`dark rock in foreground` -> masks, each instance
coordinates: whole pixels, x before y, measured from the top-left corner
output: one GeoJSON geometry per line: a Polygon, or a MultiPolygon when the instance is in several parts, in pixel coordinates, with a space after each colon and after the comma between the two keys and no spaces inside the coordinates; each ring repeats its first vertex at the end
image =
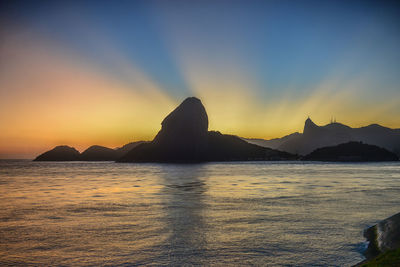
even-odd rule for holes
{"type": "Polygon", "coordinates": [[[118,157],[118,153],[116,150],[102,146],[94,145],[85,150],[80,156],[80,160],[85,161],[115,161],[118,157]]]}
{"type": "Polygon", "coordinates": [[[373,257],[383,252],[400,248],[400,212],[390,217],[371,227],[364,231],[364,235],[367,239],[369,241],[369,245],[366,254],[367,258],[373,257]]]}
{"type": "Polygon", "coordinates": [[[399,159],[397,155],[383,148],[378,147],[374,145],[370,145],[359,142],[347,142],[349,143],[342,144],[335,146],[320,148],[305,156],[302,160],[317,161],[326,161],[349,162],[361,162],[384,161],[398,161],[399,159]]]}
{"type": "Polygon", "coordinates": [[[80,159],[80,153],[75,148],[67,146],[57,146],[57,147],[38,156],[34,161],[79,161],[80,159]]]}
{"type": "Polygon", "coordinates": [[[364,231],[364,235],[369,243],[368,247],[365,253],[366,260],[354,266],[400,266],[400,212],[367,229],[364,231]]]}
{"type": "Polygon", "coordinates": [[[192,97],[186,99],[173,111],[163,120],[161,129],[152,142],[139,145],[117,161],[124,162],[188,162],[211,161],[235,161],[258,160],[283,160],[296,159],[297,157],[288,153],[274,150],[247,143],[236,136],[224,135],[218,132],[208,132],[208,117],[204,107],[199,99],[192,97]]]}

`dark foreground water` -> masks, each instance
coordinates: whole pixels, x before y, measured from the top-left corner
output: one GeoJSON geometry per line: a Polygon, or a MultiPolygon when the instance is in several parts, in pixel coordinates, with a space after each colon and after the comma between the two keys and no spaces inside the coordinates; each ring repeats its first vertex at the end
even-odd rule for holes
{"type": "Polygon", "coordinates": [[[400,163],[342,164],[258,162],[195,164],[191,165],[95,163],[75,162],[46,163],[23,161],[0,161],[0,265],[221,265],[246,265],[349,266],[363,259],[361,252],[365,247],[362,232],[364,228],[400,211],[400,163]]]}

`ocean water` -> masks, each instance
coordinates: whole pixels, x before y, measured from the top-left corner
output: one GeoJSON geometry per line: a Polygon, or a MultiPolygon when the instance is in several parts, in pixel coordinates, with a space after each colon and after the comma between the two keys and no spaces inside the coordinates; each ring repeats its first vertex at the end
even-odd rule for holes
{"type": "Polygon", "coordinates": [[[54,162],[0,161],[0,265],[127,265],[202,265],[233,266],[237,265],[276,266],[349,266],[362,260],[366,243],[362,235],[363,229],[391,215],[400,211],[400,163],[337,164],[289,162],[247,162],[192,164],[187,165],[169,164],[121,164],[110,162],[54,162]]]}

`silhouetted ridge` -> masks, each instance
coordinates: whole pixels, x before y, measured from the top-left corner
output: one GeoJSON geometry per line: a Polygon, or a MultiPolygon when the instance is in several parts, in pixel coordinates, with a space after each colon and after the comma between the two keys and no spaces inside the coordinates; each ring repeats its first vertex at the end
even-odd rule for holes
{"type": "Polygon", "coordinates": [[[249,138],[240,138],[247,142],[253,144],[260,146],[269,148],[276,149],[286,142],[287,141],[299,138],[303,135],[301,133],[296,132],[289,135],[285,136],[281,138],[276,138],[268,140],[263,139],[249,138]]]}
{"type": "Polygon", "coordinates": [[[76,161],[80,160],[80,153],[75,148],[67,146],[57,146],[51,150],[44,153],[38,156],[34,161],[76,161]]]}
{"type": "Polygon", "coordinates": [[[398,159],[397,155],[383,148],[378,147],[374,145],[363,144],[362,142],[349,142],[347,143],[329,147],[319,148],[304,157],[304,160],[321,161],[331,161],[354,162],[381,161],[397,161],[398,159]]]}
{"type": "Polygon", "coordinates": [[[121,158],[123,156],[129,152],[131,150],[139,145],[143,143],[145,143],[145,141],[136,141],[138,142],[132,142],[124,145],[124,146],[115,149],[117,152],[117,159],[121,158]]]}
{"type": "Polygon", "coordinates": [[[36,158],[35,161],[98,161],[114,161],[122,157],[128,152],[140,144],[145,142],[139,141],[127,144],[120,148],[113,149],[102,146],[95,145],[90,147],[81,153],[74,148],[66,146],[58,146],[49,151],[46,152],[36,158]]]}
{"type": "Polygon", "coordinates": [[[115,161],[118,157],[118,153],[116,150],[102,146],[94,145],[85,150],[81,155],[80,159],[84,161],[115,161]]]}
{"type": "Polygon", "coordinates": [[[304,126],[304,130],[302,134],[293,134],[280,138],[269,140],[265,140],[259,139],[255,140],[249,139],[243,139],[249,142],[291,153],[306,155],[318,148],[329,146],[333,146],[352,141],[359,141],[381,147],[393,152],[400,156],[400,129],[392,129],[375,124],[359,128],[352,128],[346,125],[336,122],[321,126],[316,125],[309,117],[305,122],[304,126]]]}
{"type": "Polygon", "coordinates": [[[291,154],[257,146],[248,143],[235,136],[225,135],[218,132],[208,132],[208,117],[205,109],[200,100],[193,97],[186,99],[173,111],[163,120],[161,129],[152,142],[139,145],[124,156],[118,161],[125,162],[182,162],[244,160],[295,159],[296,157],[291,154]]]}
{"type": "Polygon", "coordinates": [[[272,160],[293,159],[297,159],[297,157],[288,153],[262,147],[254,144],[250,144],[236,136],[230,135],[224,135],[219,132],[215,131],[209,131],[208,134],[208,156],[207,160],[214,161],[224,161],[263,160],[272,160]]]}

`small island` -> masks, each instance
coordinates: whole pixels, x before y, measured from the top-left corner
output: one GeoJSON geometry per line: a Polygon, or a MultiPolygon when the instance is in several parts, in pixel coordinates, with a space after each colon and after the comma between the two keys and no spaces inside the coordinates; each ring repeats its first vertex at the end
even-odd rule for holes
{"type": "Polygon", "coordinates": [[[319,161],[342,162],[367,162],[390,161],[398,161],[399,159],[396,154],[378,146],[365,144],[361,142],[347,142],[349,143],[340,144],[336,146],[332,146],[320,148],[317,149],[312,152],[304,157],[303,160],[310,161],[319,161]]]}
{"type": "Polygon", "coordinates": [[[72,147],[71,147],[63,145],[61,146],[57,146],[51,150],[48,151],[40,155],[33,160],[35,161],[79,161],[80,159],[80,155],[79,151],[72,147]]]}

